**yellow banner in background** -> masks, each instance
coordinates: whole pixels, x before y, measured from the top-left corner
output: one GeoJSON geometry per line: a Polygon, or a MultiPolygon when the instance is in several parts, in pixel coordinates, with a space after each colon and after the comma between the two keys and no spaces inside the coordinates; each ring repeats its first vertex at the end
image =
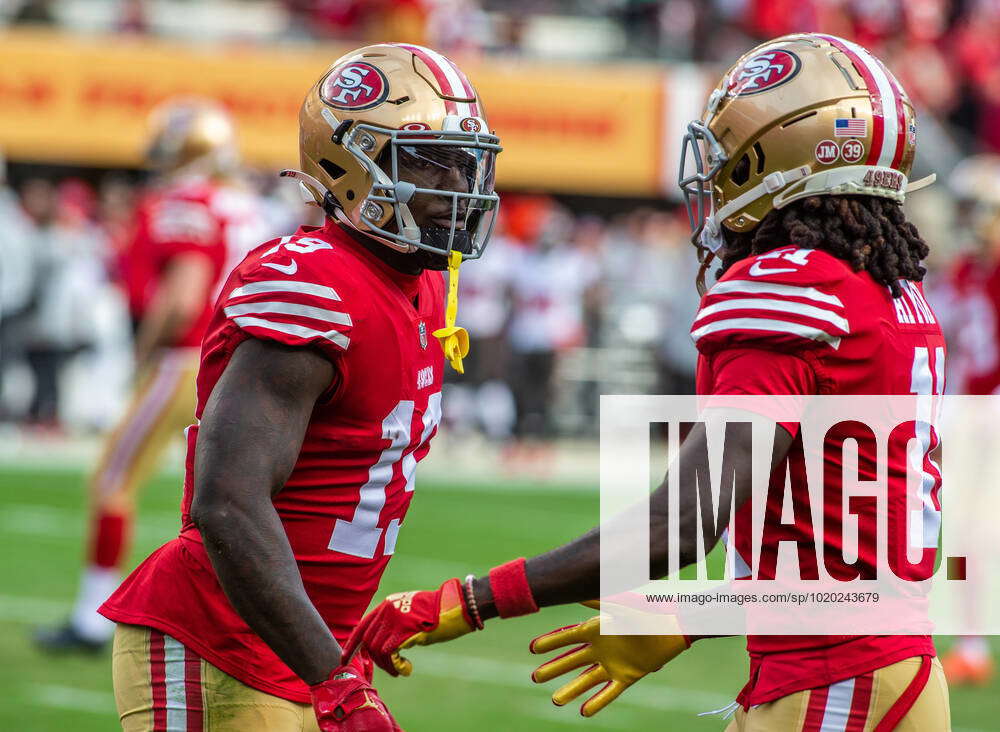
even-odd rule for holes
{"type": "MultiPolygon", "coordinates": [[[[148,112],[161,100],[182,94],[215,98],[230,108],[238,125],[243,155],[252,165],[270,168],[297,166],[297,112],[306,91],[327,66],[349,48],[341,45],[299,45],[284,47],[195,46],[128,36],[83,37],[47,32],[13,30],[0,34],[0,147],[11,160],[117,167],[140,165],[148,112]]],[[[651,66],[580,67],[509,60],[460,61],[485,101],[490,123],[500,136],[505,150],[498,161],[499,185],[504,188],[604,195],[658,195],[663,191],[665,78],[669,71],[651,66]]]]}
{"type": "Polygon", "coordinates": [[[254,165],[273,167],[293,165],[297,157],[297,113],[305,91],[335,54],[204,48],[126,37],[80,37],[13,30],[0,36],[0,144],[10,159],[105,166],[138,166],[142,161],[148,113],[159,101],[182,94],[216,98],[230,109],[236,119],[245,156],[254,165]]]}

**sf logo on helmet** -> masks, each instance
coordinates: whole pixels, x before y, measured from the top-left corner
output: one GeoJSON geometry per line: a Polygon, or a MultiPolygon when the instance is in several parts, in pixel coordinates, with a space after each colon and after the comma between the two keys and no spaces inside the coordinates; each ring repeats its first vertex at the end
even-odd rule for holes
{"type": "Polygon", "coordinates": [[[331,106],[342,109],[361,110],[376,106],[384,101],[388,95],[388,81],[379,68],[364,62],[354,62],[342,65],[330,73],[322,85],[321,96],[331,106]]]}
{"type": "Polygon", "coordinates": [[[801,65],[797,56],[793,53],[781,50],[759,54],[749,59],[739,68],[734,71],[729,82],[728,93],[733,96],[745,95],[758,93],[772,89],[788,81],[796,75],[801,65]]]}

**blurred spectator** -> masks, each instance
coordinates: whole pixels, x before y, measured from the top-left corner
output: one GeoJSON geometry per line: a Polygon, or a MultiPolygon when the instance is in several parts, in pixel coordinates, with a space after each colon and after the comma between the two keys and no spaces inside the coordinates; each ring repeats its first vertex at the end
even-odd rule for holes
{"type": "Polygon", "coordinates": [[[363,38],[363,30],[368,17],[365,0],[284,0],[295,28],[300,34],[316,37],[345,38],[363,38]]]}
{"type": "Polygon", "coordinates": [[[699,302],[694,287],[698,266],[690,245],[690,233],[686,217],[677,212],[672,214],[660,213],[650,216],[642,232],[647,247],[655,253],[656,261],[651,263],[648,271],[660,274],[659,290],[661,297],[659,311],[661,319],[656,353],[659,379],[659,394],[694,394],[697,353],[689,334],[699,302]]]}
{"type": "Polygon", "coordinates": [[[394,41],[423,44],[427,43],[427,23],[431,0],[283,0],[289,13],[292,31],[295,35],[324,39],[337,39],[375,42],[390,39],[394,41]]]}
{"type": "MultiPolygon", "coordinates": [[[[749,0],[746,4],[746,29],[757,38],[768,38],[781,36],[789,33],[815,30],[818,23],[818,3],[814,0],[749,0]]],[[[873,0],[873,4],[877,5],[885,0],[873,0]]]]}
{"type": "Polygon", "coordinates": [[[1000,3],[988,0],[970,3],[972,9],[960,24],[955,41],[956,49],[961,69],[960,77],[966,81],[965,93],[969,95],[969,121],[976,136],[981,152],[1000,152],[1000,45],[997,41],[1000,36],[1000,3]]]}
{"type": "Polygon", "coordinates": [[[51,235],[57,210],[56,187],[51,181],[38,178],[28,180],[21,189],[21,204],[30,221],[30,237],[33,243],[33,252],[35,276],[33,283],[33,306],[23,340],[24,352],[34,379],[33,394],[27,417],[34,422],[55,422],[58,402],[58,375],[62,357],[61,350],[47,335],[44,330],[40,334],[37,329],[39,312],[48,308],[48,300],[59,295],[47,284],[53,281],[53,273],[60,266],[51,235]]]}
{"type": "Polygon", "coordinates": [[[512,311],[512,287],[517,276],[521,250],[504,232],[496,232],[490,242],[484,257],[463,267],[461,271],[459,300],[462,325],[468,330],[470,337],[470,351],[465,361],[465,374],[459,377],[451,376],[445,390],[445,417],[458,435],[477,429],[491,440],[502,442],[510,438],[513,432],[516,415],[515,403],[509,380],[512,361],[507,331],[512,311]]]}
{"type": "Polygon", "coordinates": [[[22,190],[22,204],[33,225],[31,236],[34,246],[36,273],[35,302],[25,334],[25,353],[36,383],[28,412],[29,419],[40,426],[57,427],[60,402],[60,375],[69,357],[92,341],[94,331],[93,314],[93,295],[103,276],[103,240],[89,217],[93,201],[93,194],[82,182],[69,180],[57,187],[47,180],[36,178],[26,182],[22,190]]]}
{"type": "Polygon", "coordinates": [[[13,24],[53,25],[57,23],[52,7],[55,0],[24,0],[14,13],[11,19],[13,24]]]}
{"type": "Polygon", "coordinates": [[[149,32],[149,27],[146,0],[124,0],[121,10],[117,28],[119,32],[126,33],[143,34],[149,32]]]}
{"type": "Polygon", "coordinates": [[[24,331],[35,296],[35,264],[31,231],[32,225],[20,205],[16,195],[6,184],[5,163],[0,156],[0,260],[3,264],[0,268],[0,418],[7,419],[7,413],[4,396],[5,377],[10,365],[23,359],[24,331]]]}
{"type": "Polygon", "coordinates": [[[476,0],[430,0],[426,20],[426,41],[432,48],[446,54],[468,55],[479,50],[486,31],[488,20],[476,0]]]}
{"type": "MultiPolygon", "coordinates": [[[[598,281],[599,265],[594,251],[573,246],[574,222],[570,213],[560,207],[552,207],[547,213],[539,239],[523,251],[513,285],[514,309],[510,330],[511,348],[516,357],[514,365],[514,387],[518,408],[518,434],[523,437],[541,437],[551,435],[552,380],[557,353],[585,343],[584,303],[587,290],[598,281]]],[[[592,222],[583,222],[582,227],[592,226],[592,222]]]]}

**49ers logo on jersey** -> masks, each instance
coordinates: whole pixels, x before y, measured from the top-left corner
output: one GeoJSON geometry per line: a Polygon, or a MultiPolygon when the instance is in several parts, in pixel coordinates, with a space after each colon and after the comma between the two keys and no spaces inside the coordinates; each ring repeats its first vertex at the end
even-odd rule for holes
{"type": "Polygon", "coordinates": [[[729,95],[734,96],[754,94],[772,89],[792,79],[799,71],[801,63],[797,55],[789,51],[775,50],[755,55],[747,60],[731,74],[727,91],[729,95]]]}
{"type": "Polygon", "coordinates": [[[389,88],[388,81],[383,72],[373,65],[363,62],[351,62],[342,65],[331,72],[324,81],[321,87],[321,96],[325,102],[339,109],[362,110],[376,106],[387,99],[389,88]]]}

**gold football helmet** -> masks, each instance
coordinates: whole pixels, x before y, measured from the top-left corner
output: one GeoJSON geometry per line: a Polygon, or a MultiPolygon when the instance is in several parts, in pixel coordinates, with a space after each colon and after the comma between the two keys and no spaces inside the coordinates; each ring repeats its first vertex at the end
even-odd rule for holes
{"type": "Polygon", "coordinates": [[[228,173],[235,169],[238,162],[235,128],[229,114],[219,105],[210,100],[195,98],[180,98],[166,101],[154,109],[149,118],[149,140],[146,152],[147,165],[156,172],[165,175],[189,172],[195,172],[209,175],[228,173]]]}
{"type": "Polygon", "coordinates": [[[322,207],[335,220],[406,254],[422,250],[437,255],[426,258],[427,267],[443,269],[448,255],[459,251],[464,259],[480,257],[491,233],[499,200],[494,191],[494,157],[501,149],[497,136],[490,133],[481,99],[461,70],[447,58],[430,49],[410,44],[379,44],[357,49],[336,60],[309,91],[300,110],[300,169],[281,172],[301,182],[310,201],[322,207]]]}
{"type": "Polygon", "coordinates": [[[711,93],[702,119],[691,122],[683,139],[679,178],[703,272],[724,241],[722,227],[738,233],[751,230],[771,211],[806,196],[843,194],[879,196],[902,202],[906,193],[933,182],[933,176],[912,183],[908,181],[916,146],[915,111],[900,84],[879,60],[858,44],[827,34],[807,33],[786,36],[760,45],[740,58],[711,93]]]}

